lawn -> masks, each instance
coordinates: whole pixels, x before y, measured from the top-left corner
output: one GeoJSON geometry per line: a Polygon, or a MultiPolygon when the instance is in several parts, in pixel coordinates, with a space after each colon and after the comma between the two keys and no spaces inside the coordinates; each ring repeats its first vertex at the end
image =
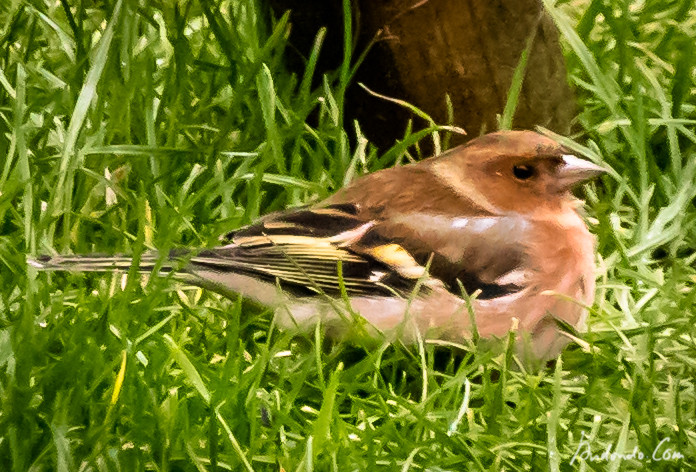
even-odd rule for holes
{"type": "Polygon", "coordinates": [[[364,139],[359,126],[344,119],[344,95],[360,52],[347,49],[341,69],[320,78],[313,68],[322,45],[320,29],[303,74],[293,75],[284,67],[292,16],[270,17],[256,0],[197,0],[175,2],[6,0],[0,4],[0,315],[0,469],[10,471],[77,470],[240,471],[689,470],[696,468],[696,339],[696,17],[692,0],[640,1],[599,0],[544,2],[560,30],[569,71],[578,99],[577,134],[559,139],[582,155],[611,169],[606,177],[583,188],[588,224],[599,240],[598,288],[587,332],[544,370],[530,372],[514,360],[511,345],[505,353],[490,352],[479,344],[406,346],[359,338],[333,342],[319,329],[310,337],[277,330],[271,312],[241,299],[230,299],[164,278],[130,274],[47,274],[26,265],[27,254],[96,252],[138,254],[147,249],[215,245],[218,236],[271,211],[319,200],[342,186],[350,177],[420,157],[416,142],[446,137],[447,129],[422,131],[417,122],[392,149],[380,152],[364,139]]]}

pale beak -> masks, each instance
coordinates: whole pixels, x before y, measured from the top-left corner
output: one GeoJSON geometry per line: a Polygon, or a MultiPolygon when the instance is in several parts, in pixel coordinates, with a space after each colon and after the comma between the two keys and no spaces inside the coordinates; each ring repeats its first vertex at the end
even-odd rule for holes
{"type": "Polygon", "coordinates": [[[560,188],[569,189],[583,182],[594,178],[606,172],[605,169],[589,161],[581,159],[573,155],[562,155],[563,162],[557,169],[557,182],[560,188]]]}

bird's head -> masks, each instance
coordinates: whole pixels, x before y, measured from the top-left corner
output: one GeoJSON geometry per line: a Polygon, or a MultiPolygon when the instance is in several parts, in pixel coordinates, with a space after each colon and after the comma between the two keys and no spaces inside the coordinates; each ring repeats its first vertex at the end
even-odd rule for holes
{"type": "Polygon", "coordinates": [[[556,208],[570,201],[572,188],[605,172],[600,166],[575,156],[570,151],[549,138],[532,131],[502,131],[480,137],[435,159],[433,163],[438,172],[461,180],[455,184],[461,188],[471,189],[473,199],[481,203],[483,199],[487,200],[487,207],[502,212],[512,211],[526,213],[556,208]]]}

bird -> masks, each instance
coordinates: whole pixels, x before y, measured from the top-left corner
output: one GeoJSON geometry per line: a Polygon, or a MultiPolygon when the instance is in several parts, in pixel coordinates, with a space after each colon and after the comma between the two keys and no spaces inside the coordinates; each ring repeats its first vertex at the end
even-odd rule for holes
{"type": "MultiPolygon", "coordinates": [[[[173,250],[164,256],[153,251],[142,254],[138,261],[140,272],[174,273],[179,279],[232,296],[242,296],[274,309],[278,323],[285,328],[309,329],[321,321],[334,332],[345,330],[345,323],[356,316],[374,330],[405,342],[424,340],[462,342],[473,338],[504,339],[512,331],[518,339],[518,354],[542,361],[555,358],[570,341],[566,328],[584,329],[588,311],[594,299],[596,239],[583,220],[582,204],[571,192],[575,187],[606,172],[603,167],[577,156],[556,141],[532,130],[494,132],[481,136],[436,156],[363,175],[319,203],[267,214],[251,224],[224,235],[219,247],[173,250]]],[[[98,271],[128,270],[133,262],[128,256],[80,255],[59,255],[30,258],[29,263],[41,270],[98,271]]]]}

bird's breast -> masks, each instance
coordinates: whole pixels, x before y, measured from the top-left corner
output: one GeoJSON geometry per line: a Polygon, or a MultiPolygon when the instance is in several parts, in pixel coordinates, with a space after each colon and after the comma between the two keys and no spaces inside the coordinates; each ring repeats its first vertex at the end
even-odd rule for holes
{"type": "Polygon", "coordinates": [[[532,275],[529,287],[535,292],[538,299],[550,298],[541,303],[554,315],[577,327],[584,323],[584,310],[581,306],[591,304],[594,297],[594,278],[595,264],[594,260],[595,240],[582,219],[575,211],[571,210],[551,218],[535,221],[529,235],[528,246],[529,263],[532,268],[532,275]]]}

